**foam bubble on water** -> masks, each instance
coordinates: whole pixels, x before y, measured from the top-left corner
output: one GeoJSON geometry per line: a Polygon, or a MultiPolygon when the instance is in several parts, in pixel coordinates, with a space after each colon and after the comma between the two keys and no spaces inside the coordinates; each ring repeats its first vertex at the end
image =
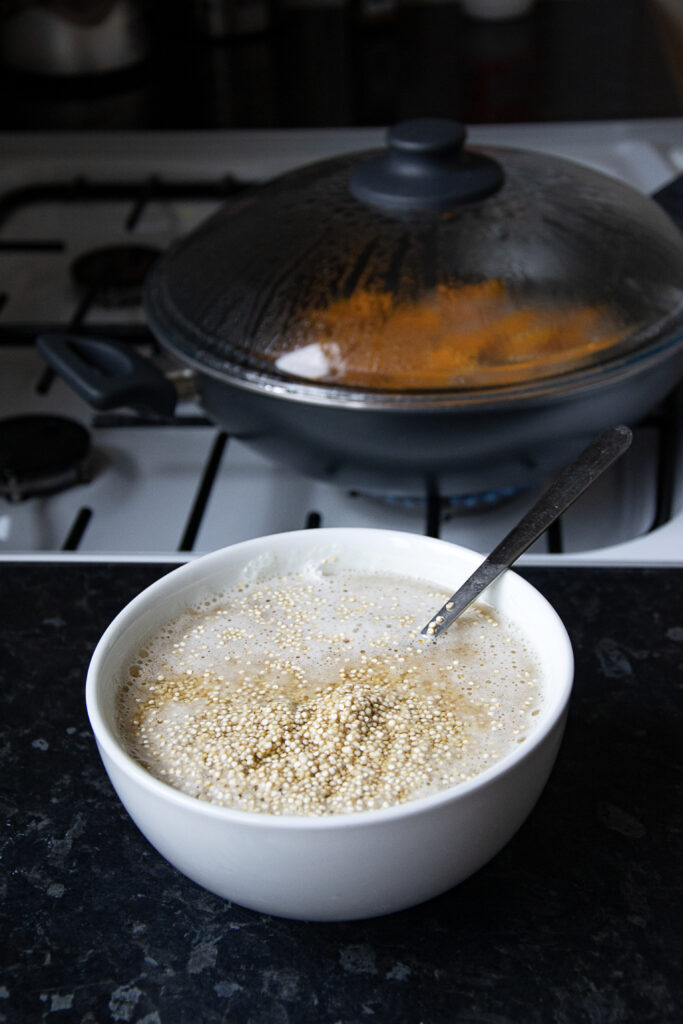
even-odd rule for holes
{"type": "MultiPolygon", "coordinates": [[[[332,560],[309,561],[301,572],[270,578],[268,558],[254,561],[235,587],[214,595],[176,617],[147,642],[136,659],[121,692],[120,723],[129,749],[149,770],[191,794],[220,803],[285,813],[321,813],[385,805],[462,781],[490,766],[523,742],[539,720],[543,687],[538,664],[520,631],[481,603],[475,604],[443,637],[422,647],[412,642],[423,624],[449,594],[433,584],[386,573],[375,574],[346,569],[332,560]],[[335,702],[337,693],[360,695],[354,714],[372,726],[364,742],[375,761],[367,768],[364,795],[359,797],[357,772],[342,738],[323,766],[336,780],[323,800],[319,784],[281,798],[267,795],[272,782],[263,765],[286,765],[287,742],[310,762],[310,743],[300,721],[333,731],[324,723],[344,721],[335,702]],[[258,716],[272,723],[272,746],[250,769],[248,743],[259,744],[258,716]],[[400,776],[402,757],[416,787],[408,794],[400,776]],[[225,768],[206,768],[209,747],[225,768]],[[444,721],[454,735],[442,735],[444,721]],[[381,763],[392,766],[382,778],[381,763]]],[[[311,761],[313,777],[320,771],[311,761]]]]}

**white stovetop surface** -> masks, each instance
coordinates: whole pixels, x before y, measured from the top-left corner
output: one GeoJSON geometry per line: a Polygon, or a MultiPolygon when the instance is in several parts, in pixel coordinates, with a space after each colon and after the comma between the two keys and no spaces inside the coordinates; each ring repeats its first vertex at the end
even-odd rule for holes
{"type": "MultiPolygon", "coordinates": [[[[0,133],[0,183],[4,187],[32,180],[52,180],[85,170],[94,175],[136,178],[142,169],[159,170],[161,160],[177,175],[215,177],[222,172],[258,182],[310,161],[383,144],[385,128],[333,128],[321,129],[168,132],[0,133]]],[[[571,158],[617,176],[646,192],[657,190],[683,169],[683,117],[623,121],[475,126],[468,130],[468,141],[474,144],[512,145],[571,158]]]]}
{"type": "MultiPolygon", "coordinates": [[[[97,474],[90,483],[47,498],[36,498],[14,505],[0,498],[0,559],[106,559],[182,561],[197,554],[256,535],[302,528],[311,509],[321,513],[324,525],[377,526],[423,532],[423,513],[352,497],[327,484],[312,481],[270,463],[237,442],[230,441],[192,555],[175,551],[215,432],[211,427],[170,428],[132,429],[96,431],[97,474]],[[96,510],[77,553],[61,554],[59,548],[77,509],[85,505],[96,510]]],[[[170,133],[0,134],[0,196],[10,188],[45,181],[65,180],[82,173],[104,180],[134,180],[154,172],[169,178],[214,179],[229,173],[240,179],[260,181],[306,162],[383,143],[384,129],[301,130],[170,133]]],[[[683,437],[680,444],[674,518],[663,527],[647,533],[653,502],[645,485],[652,474],[654,434],[647,427],[637,431],[634,448],[638,471],[627,473],[618,463],[564,519],[566,554],[549,555],[543,540],[523,559],[530,564],[681,564],[683,560],[683,437]]],[[[646,192],[656,191],[683,171],[683,119],[570,124],[482,126],[471,129],[468,141],[534,149],[574,159],[620,178],[646,192]]],[[[41,364],[30,347],[0,348],[0,406],[3,416],[35,411],[62,412],[89,424],[93,413],[59,381],[46,397],[35,395],[31,387],[41,364]]],[[[502,508],[474,517],[455,517],[443,523],[441,536],[484,552],[493,546],[534,498],[528,494],[502,508]]],[[[19,271],[29,282],[28,309],[42,288],[35,262],[25,258],[19,271]]],[[[165,242],[169,223],[177,223],[177,210],[167,223],[148,222],[136,239],[145,242],[144,231],[165,242]]],[[[19,307],[11,298],[0,312],[0,323],[19,307]]],[[[14,238],[22,229],[20,220],[11,227],[14,238]]]]}

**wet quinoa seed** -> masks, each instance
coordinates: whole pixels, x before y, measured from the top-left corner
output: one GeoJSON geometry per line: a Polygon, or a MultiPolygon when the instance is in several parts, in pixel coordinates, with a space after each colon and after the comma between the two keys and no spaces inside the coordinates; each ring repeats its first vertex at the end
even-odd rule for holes
{"type": "Polygon", "coordinates": [[[320,570],[238,585],[174,619],[141,649],[119,691],[119,729],[129,751],[151,774],[188,794],[220,805],[275,814],[323,815],[388,807],[467,780],[509,752],[532,729],[543,700],[538,668],[520,633],[476,603],[438,643],[421,646],[411,642],[434,607],[444,602],[444,593],[432,584],[389,574],[376,575],[322,565],[320,570]]]}

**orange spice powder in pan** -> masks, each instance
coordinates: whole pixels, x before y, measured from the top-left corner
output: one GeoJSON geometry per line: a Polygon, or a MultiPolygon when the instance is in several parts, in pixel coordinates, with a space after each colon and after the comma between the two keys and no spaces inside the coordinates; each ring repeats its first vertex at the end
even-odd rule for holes
{"type": "Polygon", "coordinates": [[[393,295],[361,289],[313,313],[294,338],[289,336],[288,352],[311,345],[324,357],[323,372],[318,358],[316,379],[356,386],[393,390],[443,389],[509,384],[555,375],[594,360],[597,354],[616,345],[626,334],[598,305],[564,309],[521,306],[512,299],[503,283],[494,279],[485,283],[456,287],[440,286],[419,302],[397,302],[393,295]]]}

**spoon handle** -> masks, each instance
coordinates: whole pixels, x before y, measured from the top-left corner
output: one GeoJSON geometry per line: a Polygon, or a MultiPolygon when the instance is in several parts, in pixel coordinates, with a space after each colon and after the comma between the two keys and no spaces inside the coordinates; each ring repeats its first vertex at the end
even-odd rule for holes
{"type": "Polygon", "coordinates": [[[626,426],[620,425],[603,430],[583,451],[577,458],[564,469],[529,511],[512,529],[422,630],[420,636],[434,638],[446,630],[453,622],[491,583],[517,560],[529,547],[610,465],[628,449],[632,440],[632,431],[626,426]]]}

